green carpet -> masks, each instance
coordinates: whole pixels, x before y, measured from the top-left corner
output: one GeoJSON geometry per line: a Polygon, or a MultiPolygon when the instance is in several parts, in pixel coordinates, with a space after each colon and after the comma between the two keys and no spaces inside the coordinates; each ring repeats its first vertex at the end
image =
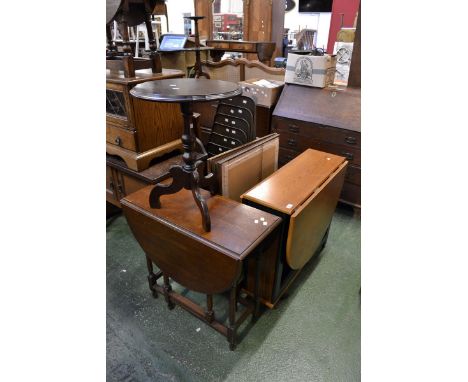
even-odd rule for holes
{"type": "MultiPolygon", "coordinates": [[[[122,215],[107,220],[107,381],[282,381],[345,382],[360,381],[360,219],[352,216],[351,211],[340,207],[335,213],[327,245],[320,256],[309,262],[291,287],[286,298],[273,310],[266,310],[241,341],[234,352],[229,351],[227,339],[178,306],[170,312],[162,296],[155,300],[148,289],[146,277],[147,273],[145,257],[122,215]]],[[[215,313],[218,302],[224,299],[220,295],[215,301],[215,313]]]]}

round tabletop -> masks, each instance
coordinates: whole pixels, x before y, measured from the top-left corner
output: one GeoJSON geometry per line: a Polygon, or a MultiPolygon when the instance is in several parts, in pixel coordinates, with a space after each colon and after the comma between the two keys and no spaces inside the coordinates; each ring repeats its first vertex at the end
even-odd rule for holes
{"type": "Polygon", "coordinates": [[[158,102],[199,102],[223,99],[236,96],[242,93],[241,87],[237,84],[232,82],[217,80],[183,78],[181,79],[169,79],[150,81],[139,84],[130,90],[130,94],[135,97],[146,100],[158,102]]]}

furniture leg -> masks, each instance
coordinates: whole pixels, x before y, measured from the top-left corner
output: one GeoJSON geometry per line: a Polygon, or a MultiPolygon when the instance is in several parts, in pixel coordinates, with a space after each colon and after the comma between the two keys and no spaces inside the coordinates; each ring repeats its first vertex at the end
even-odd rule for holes
{"type": "Polygon", "coordinates": [[[260,298],[259,289],[260,281],[259,283],[260,277],[260,257],[262,253],[262,251],[258,251],[260,252],[256,254],[254,261],[255,261],[255,269],[254,290],[254,310],[252,316],[252,322],[256,322],[259,316],[260,308],[260,298]]]}
{"type": "Polygon", "coordinates": [[[207,309],[205,313],[206,318],[210,323],[213,322],[214,318],[213,303],[213,296],[211,295],[207,295],[207,309]]]}
{"type": "Polygon", "coordinates": [[[169,293],[172,289],[170,284],[169,282],[169,278],[168,276],[164,274],[163,276],[164,282],[164,288],[163,286],[165,300],[166,300],[168,307],[170,310],[174,309],[175,305],[172,301],[170,297],[169,293]]]}
{"type": "Polygon", "coordinates": [[[155,286],[157,283],[157,279],[155,274],[154,273],[152,260],[147,256],[146,255],[146,259],[148,271],[147,281],[148,279],[149,288],[151,291],[154,298],[158,298],[158,294],[156,289],[155,286]]]}
{"type": "Polygon", "coordinates": [[[193,196],[202,216],[202,223],[203,227],[206,232],[210,232],[211,228],[211,221],[208,209],[206,202],[200,193],[199,184],[199,174],[196,169],[192,174],[192,181],[191,188],[193,196]]]}
{"type": "Polygon", "coordinates": [[[237,287],[237,283],[230,291],[229,310],[229,318],[228,335],[229,347],[231,351],[235,350],[236,346],[236,331],[237,329],[235,324],[236,306],[236,300],[238,285],[237,287]]]}

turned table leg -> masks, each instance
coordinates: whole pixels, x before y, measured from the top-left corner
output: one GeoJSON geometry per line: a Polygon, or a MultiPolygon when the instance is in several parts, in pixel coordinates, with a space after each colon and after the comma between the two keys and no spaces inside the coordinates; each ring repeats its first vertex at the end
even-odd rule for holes
{"type": "Polygon", "coordinates": [[[172,289],[170,284],[169,281],[169,277],[165,275],[163,275],[164,284],[163,288],[164,292],[164,296],[169,309],[171,310],[174,309],[175,305],[172,301],[170,297],[169,293],[172,289]]]}
{"type": "Polygon", "coordinates": [[[154,273],[152,261],[147,255],[146,257],[148,273],[147,279],[148,279],[149,288],[151,291],[154,298],[157,298],[158,296],[157,290],[156,290],[155,286],[157,282],[157,278],[155,274],[154,273]]]}
{"type": "Polygon", "coordinates": [[[237,290],[238,286],[236,285],[230,290],[229,309],[229,317],[228,335],[229,347],[231,351],[235,350],[236,346],[236,333],[237,329],[235,323],[237,290]]]}

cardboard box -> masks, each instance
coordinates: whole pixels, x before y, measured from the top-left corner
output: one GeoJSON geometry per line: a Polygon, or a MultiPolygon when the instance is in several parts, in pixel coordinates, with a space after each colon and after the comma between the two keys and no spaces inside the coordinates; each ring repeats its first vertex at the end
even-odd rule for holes
{"type": "Polygon", "coordinates": [[[302,85],[322,88],[333,84],[335,75],[336,65],[336,57],[329,55],[320,56],[304,55],[300,55],[289,53],[288,56],[285,77],[285,82],[302,85]]]}
{"type": "Polygon", "coordinates": [[[239,84],[242,88],[243,92],[242,94],[250,97],[254,99],[257,105],[265,106],[270,107],[275,104],[284,85],[284,82],[280,81],[270,80],[251,79],[239,82],[239,84]]]}

